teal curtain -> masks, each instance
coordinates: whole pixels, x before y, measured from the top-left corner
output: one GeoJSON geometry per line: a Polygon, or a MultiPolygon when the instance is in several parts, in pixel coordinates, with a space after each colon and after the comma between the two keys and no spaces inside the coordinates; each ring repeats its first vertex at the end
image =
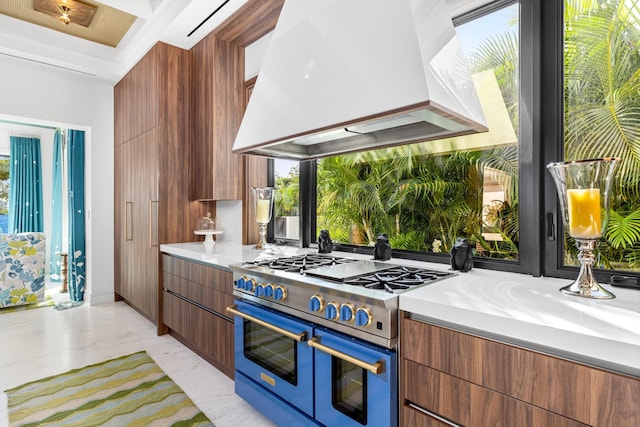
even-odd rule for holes
{"type": "Polygon", "coordinates": [[[52,170],[52,205],[50,245],[51,249],[50,260],[50,281],[60,281],[61,259],[60,255],[63,251],[62,246],[62,227],[63,229],[62,206],[63,166],[63,135],[61,130],[56,130],[53,143],[52,170]]]}
{"type": "Polygon", "coordinates": [[[33,232],[43,232],[43,205],[40,139],[36,138],[29,138],[10,136],[10,163],[9,220],[8,229],[9,233],[33,232]]]}
{"type": "Polygon", "coordinates": [[[84,131],[68,130],[67,139],[67,163],[69,225],[69,255],[68,260],[69,294],[72,301],[83,301],[85,289],[85,217],[84,194],[84,135],[84,131]]]}

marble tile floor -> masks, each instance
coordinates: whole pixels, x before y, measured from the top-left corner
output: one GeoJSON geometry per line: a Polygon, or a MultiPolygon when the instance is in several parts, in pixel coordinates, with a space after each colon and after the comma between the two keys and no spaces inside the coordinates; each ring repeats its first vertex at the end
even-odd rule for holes
{"type": "Polygon", "coordinates": [[[241,426],[266,427],[274,425],[234,393],[234,382],[169,335],[157,336],[155,326],[122,301],[94,306],[85,305],[60,311],[50,307],[0,314],[0,421],[0,427],[8,427],[7,397],[4,390],[38,379],[145,349],[161,368],[182,388],[202,411],[219,427],[237,427],[241,426]]]}

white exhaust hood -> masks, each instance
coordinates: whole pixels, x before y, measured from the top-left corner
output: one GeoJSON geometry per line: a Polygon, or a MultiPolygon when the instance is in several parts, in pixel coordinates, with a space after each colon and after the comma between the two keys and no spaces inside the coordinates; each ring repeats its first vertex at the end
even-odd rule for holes
{"type": "Polygon", "coordinates": [[[486,131],[485,120],[471,78],[467,63],[457,38],[444,0],[285,0],[284,4],[233,147],[233,152],[302,160],[486,131]]]}

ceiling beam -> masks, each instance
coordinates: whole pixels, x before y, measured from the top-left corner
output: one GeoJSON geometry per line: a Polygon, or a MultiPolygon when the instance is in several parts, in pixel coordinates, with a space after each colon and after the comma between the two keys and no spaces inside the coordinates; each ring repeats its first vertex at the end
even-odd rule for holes
{"type": "Polygon", "coordinates": [[[122,11],[146,20],[150,19],[155,11],[155,4],[158,2],[147,0],[137,0],[133,1],[129,0],[102,0],[99,2],[105,5],[122,11]]]}

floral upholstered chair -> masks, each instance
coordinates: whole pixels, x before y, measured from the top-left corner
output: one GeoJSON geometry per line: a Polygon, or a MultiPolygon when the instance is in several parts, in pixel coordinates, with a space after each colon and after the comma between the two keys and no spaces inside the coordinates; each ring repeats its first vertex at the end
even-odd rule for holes
{"type": "Polygon", "coordinates": [[[37,232],[9,234],[0,234],[0,308],[34,303],[44,299],[45,283],[45,269],[46,249],[45,234],[37,232]]]}

